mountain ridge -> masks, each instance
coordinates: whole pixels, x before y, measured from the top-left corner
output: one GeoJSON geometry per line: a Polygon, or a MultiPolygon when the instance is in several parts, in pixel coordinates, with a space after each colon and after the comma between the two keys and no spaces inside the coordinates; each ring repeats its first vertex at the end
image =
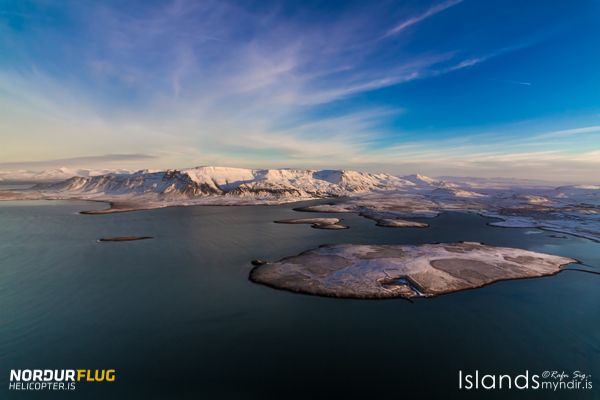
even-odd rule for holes
{"type": "Polygon", "coordinates": [[[151,194],[168,198],[178,196],[191,198],[195,197],[217,195],[271,197],[286,197],[291,196],[300,198],[331,197],[381,190],[390,190],[402,187],[413,187],[414,183],[392,175],[383,173],[377,174],[348,170],[277,169],[255,169],[203,166],[188,169],[157,171],[142,170],[131,173],[111,173],[88,177],[77,176],[55,183],[44,183],[33,186],[32,190],[75,193],[92,195],[104,194],[108,195],[151,194]]]}

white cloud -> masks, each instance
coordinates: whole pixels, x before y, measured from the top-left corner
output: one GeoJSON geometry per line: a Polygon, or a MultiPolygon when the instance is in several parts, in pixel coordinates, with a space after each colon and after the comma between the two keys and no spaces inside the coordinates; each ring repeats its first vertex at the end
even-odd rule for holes
{"type": "Polygon", "coordinates": [[[401,22],[387,32],[384,36],[385,37],[396,35],[408,28],[416,24],[441,12],[460,3],[464,0],[449,0],[433,6],[421,14],[415,16],[407,19],[401,22]]]}

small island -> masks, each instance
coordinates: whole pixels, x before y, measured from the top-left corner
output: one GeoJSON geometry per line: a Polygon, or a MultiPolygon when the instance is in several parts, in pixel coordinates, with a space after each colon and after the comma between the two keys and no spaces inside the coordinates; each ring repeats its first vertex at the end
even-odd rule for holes
{"type": "Polygon", "coordinates": [[[151,239],[154,237],[148,236],[118,236],[116,237],[106,237],[98,239],[99,242],[112,242],[131,241],[151,239]]]}
{"type": "Polygon", "coordinates": [[[424,228],[429,226],[429,224],[425,223],[407,220],[401,219],[392,219],[384,218],[377,220],[377,226],[385,227],[402,228],[424,228]]]}
{"type": "Polygon", "coordinates": [[[349,199],[335,203],[326,203],[294,208],[294,211],[303,212],[332,213],[356,213],[360,216],[376,222],[376,226],[394,228],[424,228],[429,227],[429,224],[412,220],[405,218],[432,218],[439,214],[436,204],[428,201],[417,201],[412,197],[408,197],[398,198],[378,195],[377,197],[361,199],[357,198],[349,199]]]}
{"type": "Polygon", "coordinates": [[[374,214],[361,213],[360,215],[365,218],[367,218],[376,221],[376,226],[384,227],[399,228],[424,228],[429,227],[429,224],[400,218],[396,217],[391,217],[374,214]]]}
{"type": "Polygon", "coordinates": [[[312,228],[321,229],[328,229],[333,230],[348,229],[348,227],[340,223],[340,219],[336,218],[304,218],[300,219],[294,219],[278,220],[274,221],[275,223],[286,224],[310,224],[312,228]]]}
{"type": "Polygon", "coordinates": [[[578,262],[570,258],[512,248],[490,246],[475,242],[412,245],[363,245],[347,244],[327,245],[270,263],[263,263],[252,270],[249,278],[254,282],[290,291],[330,297],[371,299],[429,297],[483,286],[497,281],[537,277],[556,274],[561,271],[561,266],[578,262]]]}

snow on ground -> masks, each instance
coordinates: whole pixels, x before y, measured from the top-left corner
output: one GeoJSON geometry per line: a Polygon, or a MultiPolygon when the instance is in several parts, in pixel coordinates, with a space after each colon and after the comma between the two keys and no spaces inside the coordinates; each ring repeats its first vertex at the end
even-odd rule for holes
{"type": "Polygon", "coordinates": [[[270,263],[265,263],[253,269],[250,275],[252,281],[285,290],[324,296],[348,298],[359,298],[428,297],[478,287],[502,280],[535,277],[554,274],[560,271],[562,266],[577,261],[569,258],[512,248],[495,247],[472,242],[459,243],[412,245],[368,245],[346,244],[327,245],[270,263]]]}
{"type": "Polygon", "coordinates": [[[433,217],[447,210],[477,212],[483,215],[502,219],[492,225],[510,227],[534,227],[572,234],[600,241],[600,185],[573,185],[554,188],[534,181],[512,181],[507,179],[453,178],[434,179],[423,175],[398,176],[343,170],[273,169],[253,169],[204,166],[181,170],[141,170],[133,173],[124,171],[74,170],[64,168],[36,173],[21,171],[0,174],[3,181],[17,181],[40,180],[46,182],[27,189],[0,192],[0,200],[31,199],[80,199],[112,202],[111,209],[95,213],[117,212],[164,207],[206,204],[217,205],[277,204],[314,199],[331,199],[331,203],[307,207],[304,211],[327,212],[355,212],[377,221],[384,226],[410,226],[412,222],[402,222],[404,218],[433,217]],[[55,182],[58,178],[69,175],[68,179],[55,182]]]}

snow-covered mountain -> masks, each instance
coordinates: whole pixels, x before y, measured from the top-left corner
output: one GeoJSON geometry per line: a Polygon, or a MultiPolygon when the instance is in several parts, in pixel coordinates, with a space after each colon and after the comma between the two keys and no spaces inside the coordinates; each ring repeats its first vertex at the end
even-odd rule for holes
{"type": "Polygon", "coordinates": [[[99,196],[148,195],[168,200],[209,196],[228,196],[262,198],[282,198],[291,197],[299,199],[342,196],[380,190],[391,190],[414,186],[412,182],[387,174],[374,174],[354,171],[336,170],[266,169],[250,169],[207,166],[181,170],[153,171],[143,170],[132,173],[112,173],[96,176],[76,176],[57,183],[43,184],[36,185],[33,189],[45,192],[57,192],[72,195],[99,196]]]}
{"type": "Polygon", "coordinates": [[[34,186],[29,193],[36,192],[45,198],[74,198],[116,201],[133,201],[138,199],[144,202],[176,204],[234,204],[277,203],[317,198],[353,196],[377,192],[415,194],[443,203],[488,200],[496,204],[506,206],[513,204],[539,205],[584,203],[600,205],[600,191],[598,186],[565,186],[553,189],[536,187],[532,188],[513,186],[509,189],[498,189],[495,180],[489,183],[492,188],[487,188],[484,180],[475,180],[476,185],[470,185],[474,178],[467,178],[466,183],[459,180],[437,179],[418,174],[399,177],[383,173],[370,173],[347,170],[275,169],[255,169],[203,166],[194,168],[178,170],[141,170],[136,172],[71,169],[63,168],[36,173],[25,171],[10,175],[10,181],[44,182],[34,186]]]}
{"type": "Polygon", "coordinates": [[[249,169],[206,166],[188,169],[159,171],[143,170],[131,173],[115,172],[95,176],[93,171],[60,169],[40,174],[36,177],[54,178],[74,173],[78,175],[59,182],[40,183],[28,189],[10,189],[0,192],[0,200],[78,199],[111,202],[110,208],[103,210],[88,210],[86,214],[100,214],[175,206],[200,205],[238,205],[279,204],[303,200],[338,197],[336,201],[312,206],[315,212],[358,212],[366,216],[378,215],[384,218],[433,216],[448,210],[461,210],[476,211],[485,216],[499,219],[496,226],[534,227],[572,234],[600,241],[600,185],[563,186],[556,188],[526,182],[520,185],[509,180],[495,179],[491,180],[468,178],[464,181],[457,179],[434,179],[421,175],[399,177],[383,173],[377,174],[345,170],[271,169],[249,169]]]}
{"type": "Polygon", "coordinates": [[[569,202],[575,199],[582,203],[585,203],[600,206],[600,185],[572,185],[570,186],[562,186],[547,192],[547,196],[551,197],[559,201],[565,201],[569,202]]]}
{"type": "Polygon", "coordinates": [[[417,186],[438,186],[441,182],[433,178],[431,178],[427,176],[419,174],[415,174],[411,175],[403,176],[402,178],[412,183],[417,186]]]}
{"type": "Polygon", "coordinates": [[[483,197],[486,195],[479,193],[451,187],[445,187],[443,186],[435,189],[431,192],[431,197],[436,198],[444,199],[445,198],[466,198],[470,199],[483,197]]]}
{"type": "Polygon", "coordinates": [[[493,178],[471,177],[441,176],[436,178],[447,184],[474,189],[481,189],[492,190],[490,189],[502,190],[511,189],[517,187],[536,188],[545,188],[550,189],[556,187],[551,182],[531,179],[511,178],[503,178],[499,177],[493,178]]]}

